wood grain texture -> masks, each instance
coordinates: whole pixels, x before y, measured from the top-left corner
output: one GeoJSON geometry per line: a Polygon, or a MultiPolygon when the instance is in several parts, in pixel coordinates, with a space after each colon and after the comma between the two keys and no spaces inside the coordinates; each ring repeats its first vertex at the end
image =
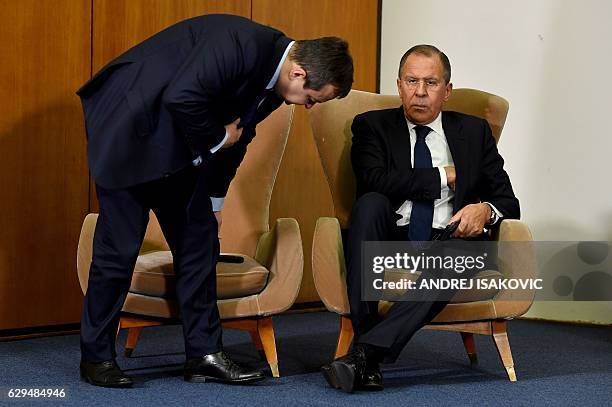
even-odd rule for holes
{"type": "MultiPolygon", "coordinates": [[[[347,40],[354,60],[355,70],[355,81],[352,88],[367,91],[376,91],[378,71],[378,33],[379,15],[378,0],[253,0],[252,17],[254,21],[275,27],[294,39],[307,39],[325,36],[338,36],[347,40]]],[[[305,109],[297,106],[292,129],[277,179],[272,199],[270,220],[280,217],[295,217],[299,222],[302,235],[305,259],[302,287],[297,302],[306,302],[319,300],[312,279],[311,262],[312,238],[316,219],[321,216],[330,216],[333,212],[332,200],[316,150],[305,109]]]]}
{"type": "Polygon", "coordinates": [[[80,103],[74,92],[89,78],[91,66],[90,47],[91,0],[21,0],[0,2],[0,45],[0,110],[0,188],[2,196],[0,203],[0,330],[78,322],[82,296],[76,276],[76,247],[81,223],[88,209],[88,183],[84,129],[80,103]]]}
{"type": "Polygon", "coordinates": [[[251,10],[251,0],[245,0],[117,0],[94,0],[93,56],[94,70],[98,70],[108,62],[133,46],[165,28],[175,23],[188,18],[211,13],[225,13],[239,15],[249,18],[251,10]]]}

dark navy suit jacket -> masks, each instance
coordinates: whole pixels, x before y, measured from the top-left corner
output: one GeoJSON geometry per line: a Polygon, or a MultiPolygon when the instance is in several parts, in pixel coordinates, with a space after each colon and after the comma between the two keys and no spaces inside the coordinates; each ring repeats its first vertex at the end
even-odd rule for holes
{"type": "MultiPolygon", "coordinates": [[[[429,200],[441,198],[440,173],[437,168],[412,168],[409,132],[402,107],[394,109],[388,109],[367,112],[356,116],[352,125],[353,139],[351,153],[352,166],[356,176],[357,197],[369,192],[378,192],[388,197],[396,209],[406,200],[429,200]]],[[[504,161],[498,151],[488,123],[482,119],[456,112],[442,112],[442,124],[456,170],[456,184],[453,211],[455,213],[468,204],[486,201],[494,205],[506,219],[518,219],[520,215],[519,202],[515,196],[508,176],[503,167],[504,161]]]]}
{"type": "Polygon", "coordinates": [[[246,127],[240,140],[230,148],[222,149],[211,155],[209,150],[220,143],[225,135],[225,126],[245,114],[264,90],[274,73],[290,40],[283,33],[241,17],[226,15],[206,15],[179,22],[135,46],[105,66],[77,91],[84,108],[88,141],[88,158],[91,172],[97,184],[105,188],[125,188],[169,175],[188,165],[200,154],[204,159],[203,171],[208,171],[209,193],[213,196],[224,196],[249,143],[255,135],[254,126],[279,106],[282,100],[272,93],[257,111],[256,119],[246,127]]]}

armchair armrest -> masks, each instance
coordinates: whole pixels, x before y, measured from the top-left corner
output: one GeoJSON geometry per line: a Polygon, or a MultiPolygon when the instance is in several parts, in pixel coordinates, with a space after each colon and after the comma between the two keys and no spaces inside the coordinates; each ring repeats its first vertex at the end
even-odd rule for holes
{"type": "MultiPolygon", "coordinates": [[[[496,238],[499,244],[498,255],[500,273],[506,278],[526,279],[535,278],[537,269],[537,264],[533,242],[533,238],[527,224],[518,220],[503,220],[500,226],[496,238]]],[[[508,318],[522,315],[531,307],[536,290],[501,290],[494,298],[498,312],[504,317],[508,318]]]]}
{"type": "Polygon", "coordinates": [[[326,217],[322,217],[317,220],[313,237],[312,252],[312,266],[313,278],[317,292],[328,310],[343,315],[348,315],[350,312],[350,307],[348,302],[346,282],[346,266],[343,247],[340,224],[337,218],[326,217]]]}
{"type": "Polygon", "coordinates": [[[302,243],[299,226],[296,220],[292,218],[278,218],[272,229],[261,236],[256,249],[255,259],[270,271],[266,287],[259,295],[259,305],[264,315],[270,315],[282,312],[292,306],[299,292],[302,279],[304,261],[302,243]]]}
{"type": "Polygon", "coordinates": [[[496,239],[499,245],[500,270],[501,274],[508,278],[533,278],[536,274],[536,262],[532,236],[528,227],[525,223],[518,220],[504,220],[500,225],[496,239]]]}

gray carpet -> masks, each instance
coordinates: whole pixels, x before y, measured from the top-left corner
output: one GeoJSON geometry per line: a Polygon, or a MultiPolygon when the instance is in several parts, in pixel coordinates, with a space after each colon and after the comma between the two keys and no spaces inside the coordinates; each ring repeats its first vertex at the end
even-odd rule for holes
{"type": "MultiPolygon", "coordinates": [[[[170,326],[145,329],[132,359],[118,358],[119,365],[138,380],[134,389],[103,389],[80,382],[78,377],[79,347],[78,335],[61,336],[0,343],[0,405],[40,405],[51,400],[17,400],[8,398],[7,393],[10,388],[64,388],[67,398],[53,402],[64,405],[197,405],[214,406],[253,405],[295,406],[299,405],[438,406],[491,405],[548,406],[573,405],[612,406],[612,327],[587,327],[528,321],[512,321],[509,325],[509,333],[518,379],[516,383],[509,382],[490,338],[478,336],[476,342],[479,360],[478,367],[470,369],[459,334],[423,330],[416,335],[395,364],[383,366],[385,390],[379,393],[358,392],[348,395],[328,387],[318,369],[333,356],[338,326],[337,316],[324,312],[286,315],[274,319],[281,376],[250,387],[213,384],[193,384],[182,381],[183,346],[181,326],[170,326]]],[[[248,366],[264,368],[266,364],[260,361],[247,333],[226,329],[224,336],[225,349],[238,361],[248,366]]],[[[124,344],[125,333],[121,333],[119,344],[124,344]]]]}

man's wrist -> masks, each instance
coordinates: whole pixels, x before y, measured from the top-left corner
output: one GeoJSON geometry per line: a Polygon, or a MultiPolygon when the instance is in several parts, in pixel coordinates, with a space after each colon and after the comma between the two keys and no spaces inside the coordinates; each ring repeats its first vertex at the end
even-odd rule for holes
{"type": "Polygon", "coordinates": [[[499,217],[493,207],[489,203],[485,202],[482,204],[486,206],[488,210],[488,215],[486,223],[485,221],[485,226],[491,226],[495,224],[498,220],[499,217]]]}

